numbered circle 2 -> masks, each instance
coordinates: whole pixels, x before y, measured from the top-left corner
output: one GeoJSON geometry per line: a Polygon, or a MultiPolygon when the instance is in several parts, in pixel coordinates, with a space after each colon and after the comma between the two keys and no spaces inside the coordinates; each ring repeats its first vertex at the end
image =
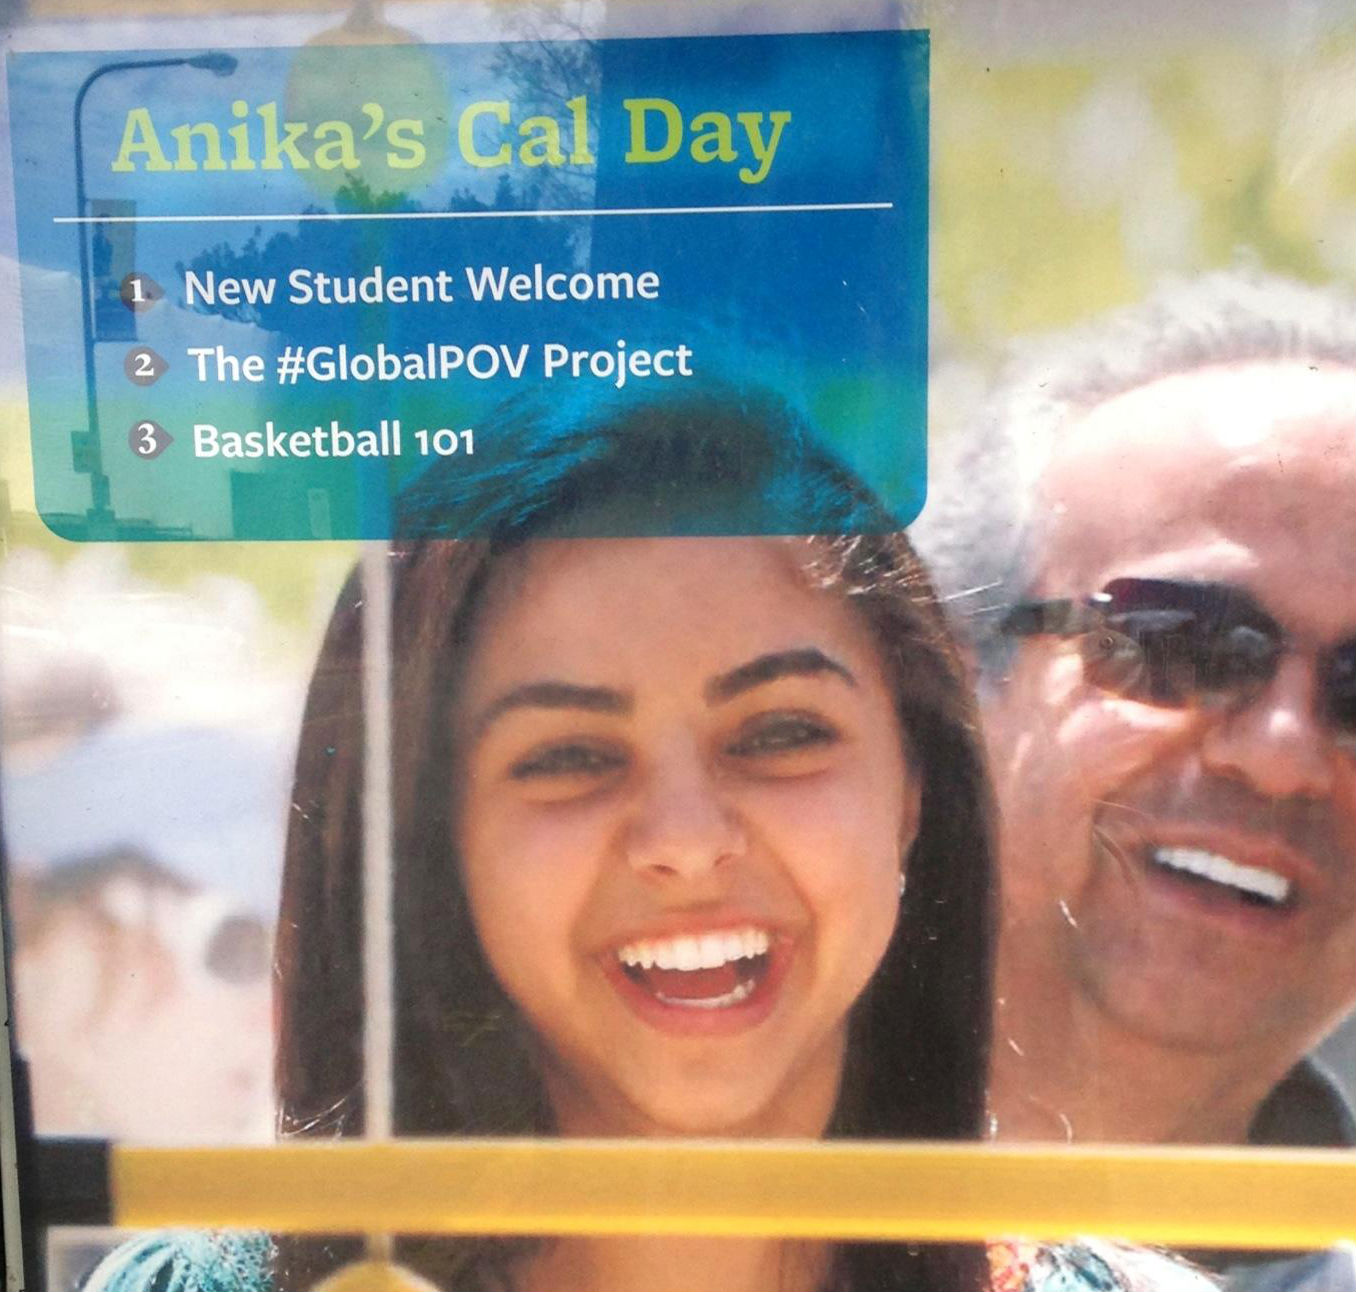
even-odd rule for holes
{"type": "Polygon", "coordinates": [[[173,443],[173,437],[161,426],[153,420],[145,420],[135,423],[130,429],[128,435],[129,446],[135,455],[146,460],[156,458],[173,443]]]}
{"type": "Polygon", "coordinates": [[[148,386],[154,384],[168,369],[168,362],[153,349],[148,346],[138,346],[129,351],[124,360],[124,371],[129,380],[140,386],[148,386]]]}

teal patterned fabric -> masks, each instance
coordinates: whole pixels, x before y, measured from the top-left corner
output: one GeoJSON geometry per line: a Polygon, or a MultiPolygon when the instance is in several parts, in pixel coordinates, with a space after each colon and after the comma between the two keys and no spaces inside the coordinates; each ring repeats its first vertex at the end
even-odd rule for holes
{"type": "Polygon", "coordinates": [[[1105,1258],[1084,1245],[1069,1244],[1042,1248],[1043,1255],[1033,1286],[1039,1292],[1121,1292],[1125,1285],[1105,1258]]]}
{"type": "MultiPolygon", "coordinates": [[[[86,1282],[81,1292],[277,1292],[272,1271],[274,1246],[266,1234],[182,1230],[148,1234],[126,1242],[104,1259],[86,1282]]],[[[1210,1292],[1217,1284],[1197,1271],[1160,1254],[1133,1247],[1095,1242],[1049,1245],[1016,1242],[992,1244],[990,1253],[993,1292],[1210,1292]]]]}
{"type": "Polygon", "coordinates": [[[1090,1238],[1077,1242],[1060,1244],[1040,1244],[1017,1240],[993,1243],[989,1249],[992,1292],[1218,1292],[1218,1283],[1206,1273],[1165,1252],[1090,1238]]]}
{"type": "Polygon", "coordinates": [[[146,1234],[120,1245],[97,1266],[83,1286],[82,1292],[275,1292],[272,1270],[273,1244],[266,1234],[182,1230],[146,1234]]]}

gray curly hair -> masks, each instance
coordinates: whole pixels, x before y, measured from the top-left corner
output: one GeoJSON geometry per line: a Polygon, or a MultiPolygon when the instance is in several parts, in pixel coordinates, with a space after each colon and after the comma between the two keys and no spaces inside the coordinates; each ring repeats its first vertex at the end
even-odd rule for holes
{"type": "Polygon", "coordinates": [[[1206,367],[1250,360],[1299,360],[1315,365],[1356,366],[1356,297],[1335,288],[1313,286],[1247,268],[1218,271],[1195,279],[1170,282],[1143,302],[1065,335],[1019,347],[992,398],[968,430],[933,446],[927,506],[909,533],[930,568],[957,630],[972,644],[986,682],[1000,677],[1008,657],[1008,645],[996,632],[1004,610],[1028,592],[1041,565],[1036,547],[1036,488],[1066,426],[1093,406],[1162,377],[1206,367]]]}

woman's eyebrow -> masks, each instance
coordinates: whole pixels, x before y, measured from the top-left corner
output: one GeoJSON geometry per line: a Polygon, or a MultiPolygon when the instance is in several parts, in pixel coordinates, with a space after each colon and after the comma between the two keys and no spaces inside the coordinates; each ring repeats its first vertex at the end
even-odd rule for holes
{"type": "Polygon", "coordinates": [[[577,709],[593,712],[624,714],[632,710],[631,696],[607,687],[588,686],[556,681],[540,681],[521,685],[505,693],[490,704],[475,723],[473,735],[478,736],[494,721],[508,711],[520,708],[577,709]]]}
{"type": "Polygon", "coordinates": [[[705,688],[707,703],[724,702],[754,687],[765,684],[785,676],[808,676],[825,673],[835,674],[852,686],[857,686],[856,678],[846,666],[816,648],[799,648],[765,654],[712,679],[705,688]]]}

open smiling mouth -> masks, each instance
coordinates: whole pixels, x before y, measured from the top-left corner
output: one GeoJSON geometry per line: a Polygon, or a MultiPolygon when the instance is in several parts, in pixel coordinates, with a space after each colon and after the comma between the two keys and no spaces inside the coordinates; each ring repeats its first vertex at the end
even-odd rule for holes
{"type": "Polygon", "coordinates": [[[1191,847],[1157,847],[1149,850],[1148,856],[1152,866],[1202,890],[1229,896],[1249,906],[1279,911],[1290,907],[1293,888],[1291,881],[1274,871],[1261,867],[1242,864],[1209,850],[1191,847]]]}
{"type": "Polygon", "coordinates": [[[665,1005],[697,1010],[718,1010],[731,1008],[749,1000],[765,977],[770,963],[771,935],[765,930],[751,927],[658,939],[638,939],[619,948],[615,954],[626,977],[665,1005]]]}

